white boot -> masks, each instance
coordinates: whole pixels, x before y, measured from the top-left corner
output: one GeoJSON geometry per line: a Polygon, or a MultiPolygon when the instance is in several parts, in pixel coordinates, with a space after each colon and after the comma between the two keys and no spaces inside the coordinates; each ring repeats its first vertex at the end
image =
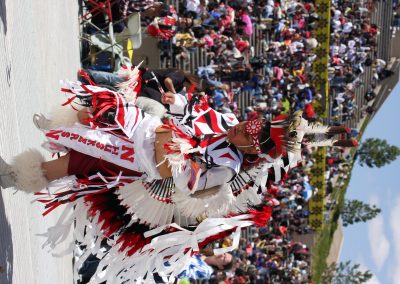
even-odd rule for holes
{"type": "Polygon", "coordinates": [[[40,130],[48,130],[52,129],[50,127],[51,121],[45,117],[42,113],[35,113],[33,116],[33,122],[36,127],[40,130]]]}
{"type": "Polygon", "coordinates": [[[15,175],[12,170],[12,167],[4,161],[2,157],[0,155],[0,186],[1,188],[5,188],[14,187],[15,185],[15,175]]]}
{"type": "Polygon", "coordinates": [[[7,164],[0,156],[0,184],[2,188],[6,188],[15,187],[20,190],[30,193],[39,191],[47,187],[48,182],[45,176],[42,168],[42,164],[45,160],[41,153],[36,150],[30,149],[23,152],[19,154],[20,155],[15,156],[11,164],[7,164]]]}
{"type": "MultiPolygon", "coordinates": [[[[65,127],[70,127],[79,121],[78,115],[78,111],[68,107],[57,107],[52,110],[50,114],[49,119],[41,113],[35,113],[33,116],[33,122],[39,130],[49,130],[64,126],[65,127]]],[[[79,107],[76,108],[80,109],[79,107]]]]}

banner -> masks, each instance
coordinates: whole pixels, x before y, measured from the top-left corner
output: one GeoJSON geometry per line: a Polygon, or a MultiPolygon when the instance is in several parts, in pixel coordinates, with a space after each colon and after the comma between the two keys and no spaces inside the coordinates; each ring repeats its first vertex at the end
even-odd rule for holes
{"type": "Polygon", "coordinates": [[[113,135],[93,129],[80,127],[66,127],[64,128],[58,128],[45,133],[46,137],[50,141],[50,146],[57,147],[57,145],[62,145],[68,148],[73,149],[81,153],[116,164],[117,165],[128,169],[140,172],[141,170],[135,162],[135,150],[132,142],[127,140],[122,139],[113,135]]]}
{"type": "Polygon", "coordinates": [[[317,114],[321,117],[326,117],[329,109],[328,105],[329,101],[328,98],[329,94],[328,81],[328,63],[329,59],[330,37],[330,0],[316,0],[316,10],[319,17],[317,27],[315,31],[315,37],[319,44],[317,48],[314,51],[317,57],[313,64],[313,75],[312,84],[318,92],[322,95],[322,101],[316,101],[312,104],[317,114]]]}
{"type": "MultiPolygon", "coordinates": [[[[330,39],[330,10],[331,0],[316,0],[316,11],[319,17],[317,27],[315,31],[315,37],[319,44],[317,48],[314,51],[317,57],[313,64],[313,78],[312,83],[318,93],[319,92],[322,96],[322,100],[313,102],[313,106],[316,112],[320,117],[325,118],[328,116],[329,106],[328,64],[329,59],[330,39]]],[[[320,230],[324,223],[324,201],[326,184],[325,181],[325,172],[326,148],[320,147],[314,155],[316,162],[311,170],[312,177],[310,183],[314,188],[318,188],[318,192],[309,200],[309,225],[315,230],[320,230]]]]}
{"type": "Polygon", "coordinates": [[[310,183],[313,187],[318,189],[318,192],[310,199],[309,204],[309,223],[311,227],[315,230],[321,229],[324,222],[324,209],[325,187],[326,187],[325,180],[325,167],[326,151],[326,147],[321,147],[314,153],[313,158],[315,159],[315,163],[311,170],[311,178],[310,183]]]}

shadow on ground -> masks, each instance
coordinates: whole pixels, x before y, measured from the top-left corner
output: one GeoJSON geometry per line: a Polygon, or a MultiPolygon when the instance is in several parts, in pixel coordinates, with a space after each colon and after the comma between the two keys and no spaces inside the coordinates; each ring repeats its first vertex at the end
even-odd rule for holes
{"type": "Polygon", "coordinates": [[[7,27],[6,10],[6,5],[5,1],[7,0],[0,0],[0,17],[3,24],[3,33],[6,34],[7,34],[7,27]]]}
{"type": "Polygon", "coordinates": [[[13,273],[13,249],[11,229],[10,225],[6,217],[3,199],[2,195],[0,193],[0,283],[13,283],[12,279],[13,273]]]}

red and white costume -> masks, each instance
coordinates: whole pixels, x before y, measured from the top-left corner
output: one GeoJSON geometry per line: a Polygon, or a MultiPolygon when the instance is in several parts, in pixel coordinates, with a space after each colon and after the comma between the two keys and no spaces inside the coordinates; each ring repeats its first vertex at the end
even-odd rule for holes
{"type": "MultiPolygon", "coordinates": [[[[48,238],[46,244],[53,248],[63,239],[76,220],[75,237],[77,241],[87,246],[87,250],[76,264],[77,268],[91,254],[97,255],[101,260],[98,271],[92,280],[94,284],[108,279],[112,283],[121,283],[129,279],[139,279],[147,276],[146,283],[151,283],[153,273],[178,275],[189,257],[211,241],[234,233],[234,245],[230,250],[237,246],[240,229],[255,224],[264,225],[271,213],[270,207],[252,211],[248,205],[257,205],[262,201],[257,194],[258,187],[249,173],[241,173],[242,154],[226,141],[226,131],[238,122],[234,117],[219,113],[209,107],[204,98],[176,94],[176,103],[170,107],[171,116],[166,127],[172,129],[173,137],[172,142],[164,146],[169,150],[166,159],[171,163],[173,178],[160,179],[155,160],[155,129],[163,124],[160,118],[150,116],[134,105],[134,99],[126,100],[128,96],[99,87],[66,82],[63,90],[74,95],[67,103],[80,101],[84,104],[90,103],[92,111],[90,126],[79,124],[45,131],[48,141],[46,148],[56,152],[67,149],[70,153],[69,174],[76,175],[51,183],[48,191],[39,193],[38,201],[43,202],[47,209],[44,215],[61,205],[65,205],[65,210],[58,223],[45,234],[48,238]],[[199,164],[202,172],[197,188],[191,189],[188,184],[192,162],[199,164]],[[208,197],[198,198],[192,196],[193,192],[217,186],[219,190],[208,197]],[[110,250],[106,252],[99,250],[102,240],[107,240],[110,250]],[[209,217],[199,224],[196,217],[209,217]],[[114,113],[111,120],[106,117],[109,112],[114,113]],[[170,266],[164,265],[167,260],[170,266]]],[[[135,81],[131,80],[129,84],[137,92],[135,81]]]]}

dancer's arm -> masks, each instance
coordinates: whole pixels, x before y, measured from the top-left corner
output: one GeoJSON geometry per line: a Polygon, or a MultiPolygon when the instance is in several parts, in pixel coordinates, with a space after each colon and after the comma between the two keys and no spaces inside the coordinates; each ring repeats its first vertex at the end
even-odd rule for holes
{"type": "Polygon", "coordinates": [[[172,177],[171,167],[169,165],[168,161],[165,161],[164,160],[165,155],[167,154],[167,150],[164,148],[164,144],[166,144],[171,138],[172,137],[171,130],[165,129],[161,127],[158,127],[155,132],[156,132],[155,147],[155,151],[156,165],[160,165],[157,167],[159,173],[162,178],[165,178],[172,177]],[[161,163],[163,161],[165,162],[161,163]]]}
{"type": "Polygon", "coordinates": [[[68,176],[68,168],[70,156],[71,155],[67,154],[65,155],[60,157],[60,158],[42,163],[42,168],[46,177],[46,178],[49,182],[68,176]]]}

